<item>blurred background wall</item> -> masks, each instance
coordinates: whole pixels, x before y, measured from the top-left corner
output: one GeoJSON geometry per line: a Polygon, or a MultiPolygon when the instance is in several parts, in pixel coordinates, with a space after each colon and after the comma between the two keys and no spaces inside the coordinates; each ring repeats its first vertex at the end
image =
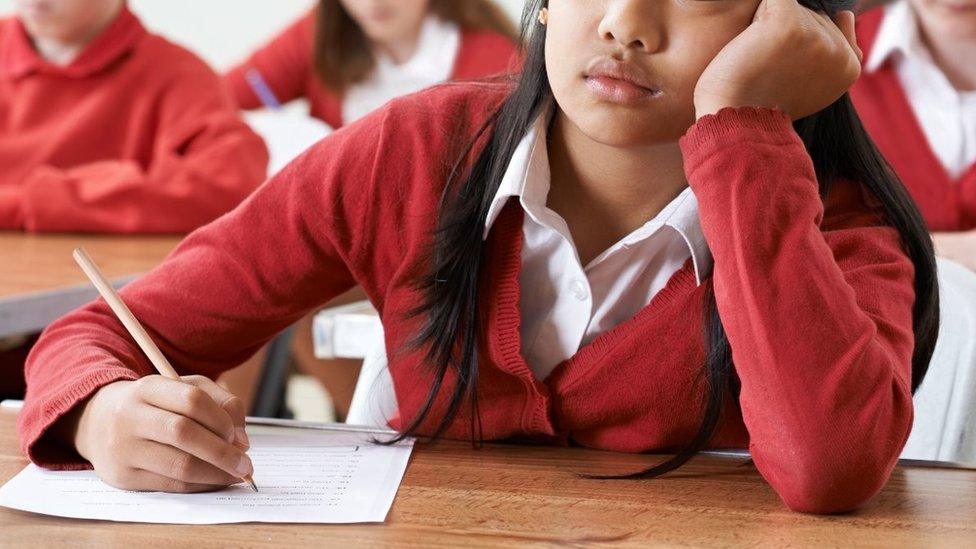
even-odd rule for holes
{"type": "MultiPolygon", "coordinates": [[[[129,0],[129,5],[142,19],[149,28],[195,51],[215,67],[222,69],[241,59],[251,50],[265,41],[289,22],[302,14],[314,4],[314,0],[129,0]]],[[[520,15],[523,0],[495,0],[516,18],[520,15]]],[[[14,7],[14,0],[0,0],[0,17],[12,14],[14,7]]]]}

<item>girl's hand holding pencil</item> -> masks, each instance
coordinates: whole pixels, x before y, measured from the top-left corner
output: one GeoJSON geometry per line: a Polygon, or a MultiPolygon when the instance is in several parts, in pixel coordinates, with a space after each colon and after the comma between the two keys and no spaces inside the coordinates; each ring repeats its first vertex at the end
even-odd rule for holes
{"type": "Polygon", "coordinates": [[[245,409],[239,399],[212,381],[202,376],[179,377],[139,323],[82,250],[75,250],[75,258],[160,373],[134,381],[122,381],[109,384],[99,390],[72,416],[63,422],[62,440],[72,440],[77,451],[93,465],[99,476],[111,485],[128,490],[178,492],[198,492],[214,490],[244,481],[257,490],[251,478],[253,466],[245,451],[249,446],[245,429],[245,409]]]}

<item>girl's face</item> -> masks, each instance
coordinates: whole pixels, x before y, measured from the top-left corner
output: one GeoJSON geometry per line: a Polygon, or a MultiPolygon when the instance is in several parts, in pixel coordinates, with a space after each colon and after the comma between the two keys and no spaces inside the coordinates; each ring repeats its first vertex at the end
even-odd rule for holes
{"type": "Polygon", "coordinates": [[[913,7],[918,15],[924,20],[929,31],[944,36],[965,40],[971,40],[976,39],[976,0],[911,0],[913,7]]]}
{"type": "Polygon", "coordinates": [[[339,0],[344,9],[363,31],[370,40],[381,44],[394,42],[415,37],[419,30],[428,12],[430,0],[339,0]]]}
{"type": "Polygon", "coordinates": [[[551,0],[546,42],[546,65],[555,98],[563,114],[589,138],[608,145],[620,147],[638,147],[677,141],[695,121],[694,92],[700,76],[719,51],[750,24],[761,0],[551,0]]]}
{"type": "Polygon", "coordinates": [[[81,42],[90,38],[92,34],[99,31],[109,17],[121,8],[123,0],[16,0],[16,9],[19,17],[32,37],[57,41],[67,44],[81,42]]]}

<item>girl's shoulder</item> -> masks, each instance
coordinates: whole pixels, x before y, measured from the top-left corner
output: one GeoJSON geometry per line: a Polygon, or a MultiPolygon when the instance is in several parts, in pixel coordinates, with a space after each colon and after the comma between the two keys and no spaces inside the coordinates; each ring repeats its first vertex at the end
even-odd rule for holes
{"type": "Polygon", "coordinates": [[[514,89],[515,83],[510,77],[498,77],[489,79],[473,81],[456,81],[439,84],[419,92],[394,99],[384,108],[388,113],[403,116],[424,115],[416,122],[439,124],[447,124],[459,117],[482,123],[490,118],[514,89]]]}
{"type": "Polygon", "coordinates": [[[380,123],[382,141],[401,149],[405,147],[424,151],[428,155],[447,156],[451,160],[481,137],[488,134],[486,130],[494,116],[513,89],[513,85],[508,78],[495,80],[463,82],[449,82],[432,87],[420,92],[395,99],[369,117],[380,123]]]}
{"type": "Polygon", "coordinates": [[[511,90],[511,85],[504,82],[466,82],[442,84],[417,93],[395,99],[363,118],[339,130],[312,147],[284,171],[284,179],[306,179],[317,189],[323,181],[335,196],[343,195],[348,200],[359,194],[372,196],[369,200],[395,205],[401,203],[401,198],[411,197],[423,203],[438,195],[454,167],[464,168],[462,163],[472,163],[490,136],[490,122],[511,90]]]}
{"type": "Polygon", "coordinates": [[[462,172],[475,160],[490,136],[490,121],[512,89],[503,83],[476,82],[443,84],[418,93],[395,99],[363,118],[337,131],[315,144],[259,190],[257,196],[278,196],[282,205],[260,209],[266,211],[295,209],[310,229],[310,234],[324,234],[344,248],[347,259],[357,272],[368,279],[364,285],[374,289],[386,286],[405,260],[404,251],[426,246],[437,217],[440,198],[455,168],[462,172]]]}

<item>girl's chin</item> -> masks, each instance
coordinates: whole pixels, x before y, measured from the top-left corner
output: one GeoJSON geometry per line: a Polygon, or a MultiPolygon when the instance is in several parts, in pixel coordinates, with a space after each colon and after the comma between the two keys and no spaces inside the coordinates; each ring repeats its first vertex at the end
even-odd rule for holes
{"type": "Polygon", "coordinates": [[[611,115],[609,116],[591,116],[577,125],[588,138],[603,145],[623,149],[633,149],[674,143],[678,141],[690,125],[670,124],[664,125],[652,122],[644,123],[634,120],[633,116],[628,117],[611,115]]]}

